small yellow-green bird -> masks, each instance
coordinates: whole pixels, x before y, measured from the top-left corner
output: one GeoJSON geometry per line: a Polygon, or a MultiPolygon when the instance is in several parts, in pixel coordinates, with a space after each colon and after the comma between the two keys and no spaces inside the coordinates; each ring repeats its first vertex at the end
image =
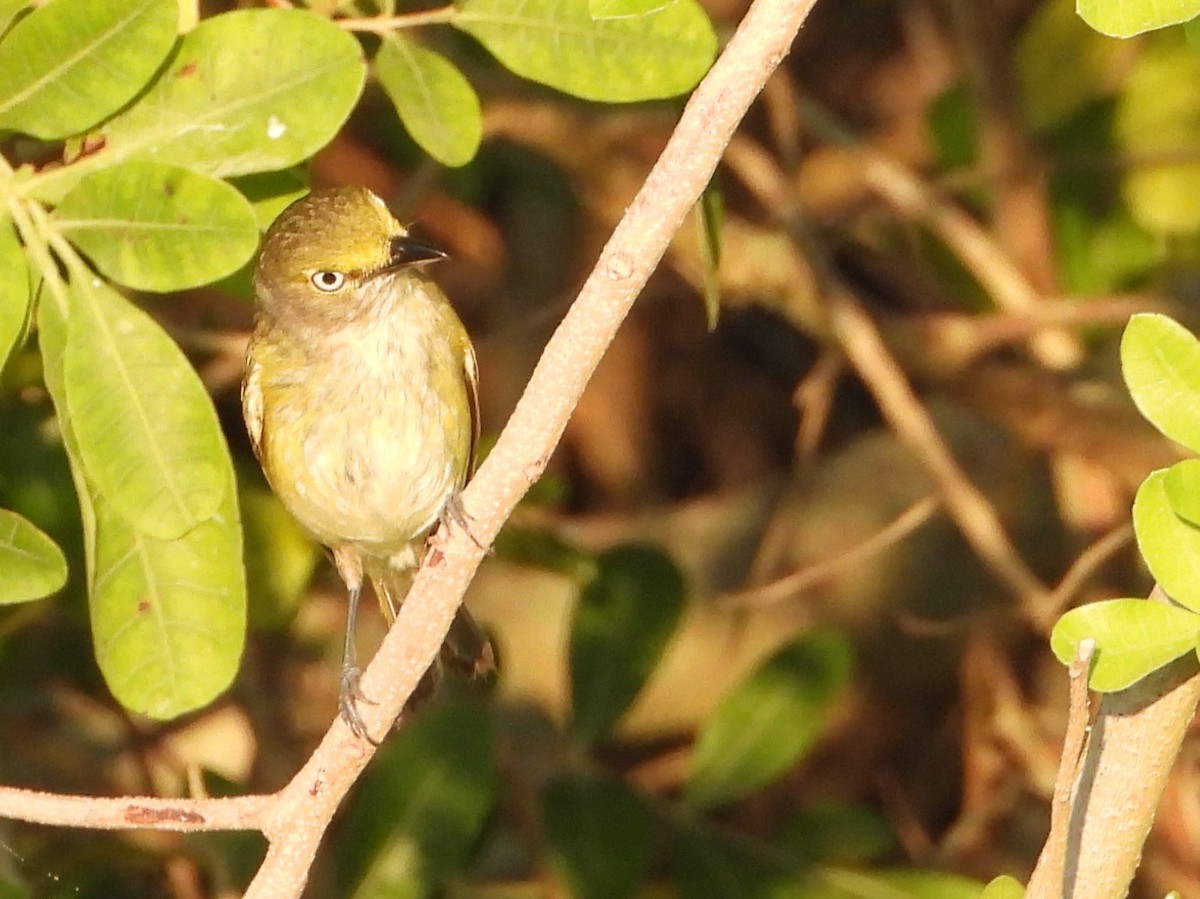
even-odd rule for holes
{"type": "MultiPolygon", "coordinates": [[[[243,411],[253,448],[275,493],[303,527],[328,548],[350,596],[338,703],[341,715],[355,734],[369,739],[356,704],[362,698],[354,641],[356,613],[364,576],[372,581],[390,624],[433,526],[447,518],[464,523],[458,496],[471,472],[479,433],[475,355],[468,334],[441,289],[424,273],[424,265],[446,255],[410,236],[376,195],[358,186],[314,191],[289,206],[267,231],[253,276],[258,312],[242,388],[243,411]]],[[[481,660],[490,649],[466,618],[455,625],[477,636],[475,647],[481,660]]]]}

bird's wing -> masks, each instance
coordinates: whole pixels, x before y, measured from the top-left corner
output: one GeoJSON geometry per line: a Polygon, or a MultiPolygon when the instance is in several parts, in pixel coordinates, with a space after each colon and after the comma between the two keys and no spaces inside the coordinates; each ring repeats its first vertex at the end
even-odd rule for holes
{"type": "Polygon", "coordinates": [[[478,389],[478,366],[473,346],[468,342],[466,346],[463,364],[468,403],[471,417],[471,436],[466,477],[467,481],[474,475],[477,460],[481,428],[478,389]]]}
{"type": "Polygon", "coordinates": [[[262,385],[262,367],[254,355],[252,342],[248,356],[245,375],[242,383],[241,398],[244,417],[247,429],[256,458],[262,461],[262,445],[264,414],[264,403],[262,385]]]}

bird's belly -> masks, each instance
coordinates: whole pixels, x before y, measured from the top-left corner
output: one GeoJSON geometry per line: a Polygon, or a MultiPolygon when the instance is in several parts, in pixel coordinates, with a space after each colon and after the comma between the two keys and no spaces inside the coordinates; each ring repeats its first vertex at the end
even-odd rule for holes
{"type": "Polygon", "coordinates": [[[424,371],[403,381],[393,376],[371,379],[361,372],[340,374],[324,384],[312,379],[276,395],[263,413],[272,485],[295,518],[320,541],[331,546],[351,544],[368,556],[390,557],[426,534],[465,479],[469,434],[459,421],[463,415],[435,394],[424,371]]]}

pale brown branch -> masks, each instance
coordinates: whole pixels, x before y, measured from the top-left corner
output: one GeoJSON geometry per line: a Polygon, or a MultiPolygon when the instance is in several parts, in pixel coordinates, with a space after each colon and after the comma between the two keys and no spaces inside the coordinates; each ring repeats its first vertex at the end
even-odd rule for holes
{"type": "Polygon", "coordinates": [[[57,794],[11,787],[0,787],[0,809],[6,818],[41,824],[96,829],[129,829],[144,828],[185,832],[227,830],[261,830],[264,812],[275,799],[269,795],[253,795],[229,798],[174,799],[140,796],[109,797],[57,794]]]}
{"type": "Polygon", "coordinates": [[[1089,704],[1088,681],[1091,660],[1096,647],[1094,638],[1084,638],[1078,645],[1075,658],[1068,667],[1070,690],[1068,722],[1052,799],[1050,832],[1039,858],[1026,895],[1028,899],[1060,899],[1066,867],[1072,795],[1076,786],[1089,720],[1089,704]]]}

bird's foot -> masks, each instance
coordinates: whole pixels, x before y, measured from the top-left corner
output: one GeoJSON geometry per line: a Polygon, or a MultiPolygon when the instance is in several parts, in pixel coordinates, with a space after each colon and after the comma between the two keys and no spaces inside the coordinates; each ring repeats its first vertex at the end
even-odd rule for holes
{"type": "Polygon", "coordinates": [[[463,504],[460,492],[455,492],[448,498],[439,518],[443,527],[454,525],[461,529],[480,550],[487,549],[475,536],[472,529],[473,520],[463,504]]]}
{"type": "Polygon", "coordinates": [[[379,742],[370,735],[358,709],[357,703],[361,701],[371,705],[375,703],[365,696],[360,687],[361,670],[353,666],[346,666],[341,670],[339,697],[339,710],[341,718],[355,735],[378,747],[379,742]]]}

